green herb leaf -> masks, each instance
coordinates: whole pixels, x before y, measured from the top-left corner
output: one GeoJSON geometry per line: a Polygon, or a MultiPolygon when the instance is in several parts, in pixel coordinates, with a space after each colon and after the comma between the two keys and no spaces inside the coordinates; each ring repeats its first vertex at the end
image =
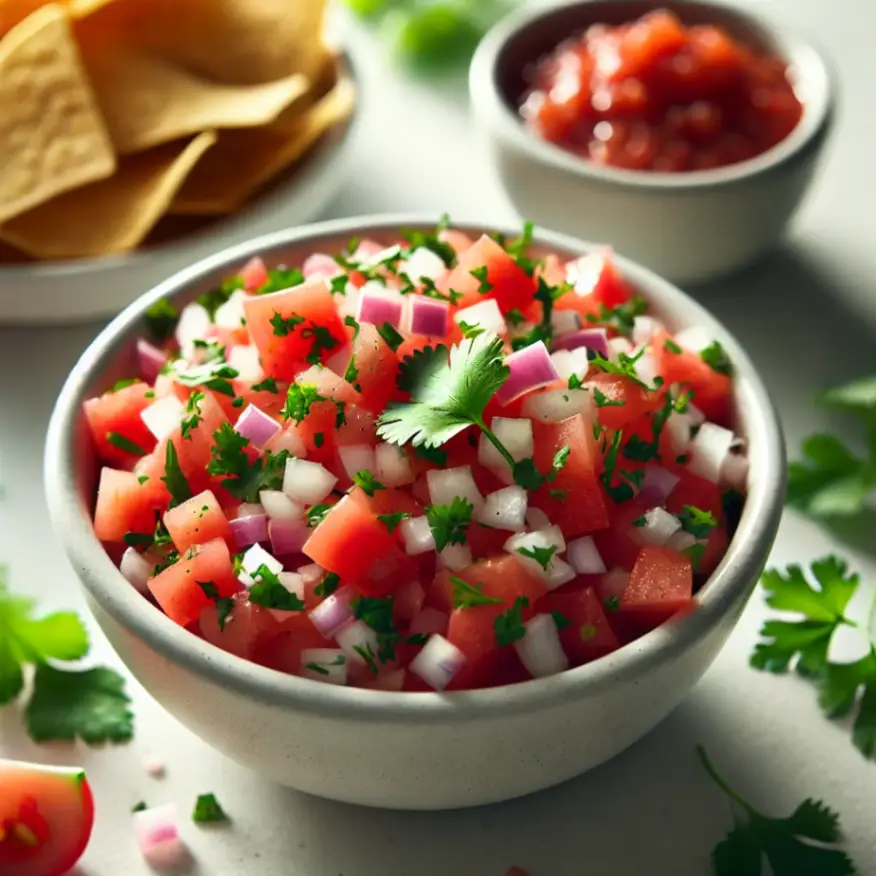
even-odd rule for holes
{"type": "Polygon", "coordinates": [[[541,546],[526,547],[520,547],[516,549],[517,553],[524,557],[532,559],[540,565],[543,570],[547,570],[558,548],[555,545],[540,547],[541,546]]]}
{"type": "Polygon", "coordinates": [[[297,327],[305,322],[305,317],[298,315],[293,315],[289,317],[285,317],[279,312],[275,311],[273,315],[269,321],[273,328],[273,335],[280,337],[284,337],[294,332],[297,327]]]}
{"type": "Polygon", "coordinates": [[[327,597],[334,593],[340,584],[340,576],[332,572],[327,572],[314,589],[315,595],[322,597],[327,597]]]}
{"type": "Polygon", "coordinates": [[[377,328],[377,331],[390,348],[391,348],[395,353],[404,341],[404,337],[390,323],[386,322],[377,328]]]}
{"type": "Polygon", "coordinates": [[[700,351],[700,356],[705,363],[714,371],[720,374],[730,376],[733,372],[732,362],[720,342],[716,340],[700,351]]]}
{"type": "Polygon", "coordinates": [[[141,381],[137,378],[124,378],[115,382],[113,385],[107,392],[113,393],[132,385],[136,384],[141,381]]]}
{"type": "Polygon", "coordinates": [[[704,539],[708,538],[712,531],[718,524],[718,522],[710,511],[705,511],[694,506],[690,505],[684,505],[683,510],[680,514],[676,515],[682,525],[682,529],[698,539],[704,539]]]}
{"type": "Polygon", "coordinates": [[[512,607],[494,620],[494,630],[496,642],[499,647],[505,647],[525,637],[525,630],[522,619],[522,610],[529,605],[528,597],[517,597],[512,607]]]}
{"type": "Polygon", "coordinates": [[[546,480],[537,469],[533,458],[525,458],[516,462],[512,469],[512,473],[515,483],[527,490],[534,491],[538,489],[544,484],[546,480]]]}
{"type": "Polygon", "coordinates": [[[161,298],[146,309],[145,318],[147,330],[151,337],[158,342],[166,342],[172,335],[179,319],[180,314],[178,309],[165,298],[161,298]]]}
{"type": "Polygon", "coordinates": [[[667,338],[664,343],[664,349],[675,354],[682,354],[682,347],[670,338],[667,338]]]}
{"type": "Polygon", "coordinates": [[[236,394],[230,381],[237,378],[240,374],[237,370],[231,367],[222,359],[214,359],[190,366],[185,360],[177,360],[166,366],[162,373],[168,374],[176,382],[183,386],[190,388],[202,387],[232,397],[236,394]]]}
{"type": "Polygon", "coordinates": [[[305,604],[300,597],[286,589],[277,576],[267,565],[261,564],[252,576],[255,582],[249,591],[249,602],[267,608],[288,611],[305,611],[305,604]]]}
{"type": "Polygon", "coordinates": [[[198,795],[196,800],[192,816],[193,823],[209,823],[228,822],[229,818],[219,803],[216,796],[212,793],[198,795]]]}
{"type": "Polygon", "coordinates": [[[663,381],[660,377],[655,378],[655,386],[649,386],[639,378],[636,368],[636,363],[644,354],[647,348],[643,347],[635,355],[630,356],[622,352],[617,353],[618,363],[613,362],[604,358],[598,354],[591,360],[591,365],[597,367],[605,372],[615,374],[629,379],[647,390],[652,391],[662,385],[663,381]]]}
{"type": "Polygon", "coordinates": [[[483,334],[486,331],[478,324],[470,324],[461,319],[458,324],[461,331],[465,338],[475,338],[479,335],[483,334]]]}
{"type": "Polygon", "coordinates": [[[452,599],[453,609],[463,609],[481,605],[503,603],[501,598],[487,596],[483,592],[483,584],[471,585],[460,577],[450,574],[450,580],[453,586],[452,599]]]}
{"type": "Polygon", "coordinates": [[[424,511],[438,552],[442,550],[448,545],[457,544],[464,544],[466,540],[467,527],[471,523],[474,507],[470,501],[464,498],[455,496],[449,505],[426,505],[424,511]]]}
{"type": "Polygon", "coordinates": [[[308,527],[315,527],[319,525],[328,513],[332,510],[333,506],[328,504],[316,504],[307,509],[306,514],[308,527]]]}
{"type": "Polygon", "coordinates": [[[486,294],[492,290],[493,286],[488,279],[488,270],[486,265],[469,270],[469,273],[479,281],[478,294],[486,294]]]}
{"type": "Polygon", "coordinates": [[[123,435],[117,432],[111,431],[106,433],[106,439],[108,443],[125,452],[133,455],[140,456],[146,455],[146,451],[140,446],[123,435]]]}
{"type": "Polygon", "coordinates": [[[571,453],[571,449],[568,445],[564,445],[556,453],[552,461],[551,471],[547,477],[547,482],[551,483],[555,480],[557,476],[567,463],[571,453]]]}
{"type": "Polygon", "coordinates": [[[414,452],[418,457],[434,464],[441,468],[445,467],[447,463],[447,451],[442,450],[435,448],[428,447],[424,445],[414,446],[414,452]]]}
{"type": "Polygon", "coordinates": [[[165,484],[171,496],[169,507],[175,507],[193,496],[191,488],[179,464],[177,452],[172,440],[168,440],[166,445],[165,460],[165,474],[160,478],[165,484]]]}
{"type": "Polygon", "coordinates": [[[242,277],[238,276],[233,276],[226,280],[219,286],[197,297],[196,302],[205,308],[209,315],[211,320],[215,320],[216,312],[221,306],[227,302],[235,291],[244,288],[244,283],[242,277]]]}
{"type": "Polygon", "coordinates": [[[299,424],[307,417],[314,403],[327,400],[319,394],[316,386],[312,384],[300,384],[293,381],[288,388],[286,401],[281,416],[285,419],[290,419],[299,424]]]}
{"type": "Polygon", "coordinates": [[[621,335],[628,336],[633,332],[635,317],[646,313],[648,309],[647,300],[637,295],[613,308],[607,308],[604,304],[600,304],[598,315],[588,314],[586,318],[589,322],[615,329],[621,335]]]}
{"type": "Polygon", "coordinates": [[[131,813],[134,814],[138,812],[145,811],[148,807],[145,801],[140,801],[131,807],[131,813]]]}
{"type": "Polygon", "coordinates": [[[303,329],[300,335],[304,338],[313,338],[311,352],[305,357],[305,361],[312,365],[320,365],[322,362],[322,355],[323,351],[330,351],[339,345],[339,341],[335,338],[327,328],[323,326],[314,325],[310,328],[303,329]]]}
{"type": "MultiPolygon", "coordinates": [[[[593,394],[594,400],[598,408],[599,407],[625,406],[625,402],[622,400],[611,400],[597,387],[593,387],[593,394]]],[[[570,377],[569,387],[572,388],[571,382],[572,378],[570,377]]],[[[581,385],[580,380],[578,385],[581,385]]]]}
{"type": "Polygon", "coordinates": [[[573,625],[573,622],[564,616],[558,611],[551,611],[551,615],[558,630],[561,630],[569,627],[573,625]]]}
{"type": "Polygon", "coordinates": [[[393,533],[396,527],[400,524],[403,519],[410,518],[412,514],[401,511],[387,514],[381,514],[377,515],[377,519],[387,528],[388,532],[393,533]]]}
{"type": "Polygon", "coordinates": [[[402,233],[403,238],[407,241],[409,245],[407,254],[420,247],[428,249],[440,258],[448,268],[454,267],[457,259],[455,251],[451,245],[440,240],[437,233],[432,233],[416,230],[407,230],[402,233]]]}
{"type": "Polygon", "coordinates": [[[275,377],[269,376],[259,382],[252,385],[251,390],[255,392],[268,392],[278,394],[280,390],[278,388],[275,377]]]}
{"type": "Polygon", "coordinates": [[[374,496],[376,491],[386,489],[385,485],[377,481],[373,473],[368,470],[362,470],[353,475],[353,482],[354,486],[358,487],[370,497],[374,496]]]}
{"type": "Polygon", "coordinates": [[[211,459],[207,467],[208,474],[224,477],[221,484],[237,498],[245,502],[257,502],[260,490],[279,490],[282,486],[287,460],[292,458],[288,451],[283,450],[276,454],[268,452],[251,460],[245,449],[250,445],[250,441],[239,433],[226,421],[213,434],[214,443],[211,447],[211,459]]]}

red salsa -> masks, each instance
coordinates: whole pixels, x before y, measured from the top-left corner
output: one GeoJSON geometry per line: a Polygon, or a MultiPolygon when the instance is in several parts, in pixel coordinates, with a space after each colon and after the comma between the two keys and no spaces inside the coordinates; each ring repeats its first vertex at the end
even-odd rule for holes
{"type": "Polygon", "coordinates": [[[713,169],[743,161],[765,152],[787,137],[802,117],[802,105],[795,94],[782,59],[740,43],[719,26],[707,25],[684,26],[673,13],[659,9],[631,23],[614,26],[598,24],[560,44],[535,65],[529,77],[531,87],[519,109],[528,126],[544,138],[597,163],[632,170],[671,172],[713,169]]]}

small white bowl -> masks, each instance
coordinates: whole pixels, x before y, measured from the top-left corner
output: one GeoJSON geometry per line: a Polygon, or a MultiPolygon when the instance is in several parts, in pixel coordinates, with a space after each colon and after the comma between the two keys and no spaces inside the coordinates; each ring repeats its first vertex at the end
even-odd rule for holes
{"type": "Polygon", "coordinates": [[[677,283],[697,282],[725,274],[751,263],[776,245],[808,188],[832,125],[836,92],[832,69],[821,53],[802,37],[758,14],[715,3],[635,0],[577,0],[546,8],[523,8],[502,20],[484,37],[471,63],[469,83],[474,119],[482,132],[510,200],[525,219],[587,239],[604,241],[677,283]],[[790,135],[770,150],[748,161],[713,170],[672,173],[626,170],[595,164],[548,142],[526,128],[518,112],[519,98],[525,91],[524,69],[564,40],[595,23],[627,23],[656,8],[668,8],[686,24],[716,23],[743,42],[770,50],[789,62],[794,88],[804,107],[802,118],[790,135]]]}
{"type": "MultiPolygon", "coordinates": [[[[89,320],[114,315],[143,293],[170,275],[213,253],[261,234],[302,224],[312,220],[337,193],[342,185],[361,98],[360,94],[353,114],[324,133],[303,161],[289,177],[272,186],[238,214],[217,218],[202,230],[183,235],[171,242],[148,246],[130,253],[99,258],[28,263],[20,266],[0,266],[0,324],[58,324],[89,320]]],[[[339,56],[339,76],[348,77],[360,88],[360,82],[348,51],[339,56]]]]}
{"type": "MultiPolygon", "coordinates": [[[[352,236],[396,243],[399,228],[434,229],[435,221],[415,216],[387,216],[328,222],[258,238],[220,253],[171,277],[127,308],[95,340],[72,370],[51,418],[46,449],[46,492],[54,529],[84,587],[96,619],[125,664],[156,700],[209,744],[268,778],[318,796],[369,806],[408,809],[442,809],[502,801],[555,785],[606,761],[640,738],[672,711],[711,664],[734,627],[768,557],[783,509],[785,474],[784,442],[774,408],[747,355],[722,325],[688,296],[647,270],[621,258],[616,261],[622,276],[645,296],[672,330],[697,324],[721,342],[735,363],[736,428],[748,441],[750,468],[748,495],[738,527],[722,562],[698,594],[698,609],[597,661],[551,677],[499,688],[451,693],[397,693],[338,687],[278,672],[228,654],[174,623],[127,582],[94,534],[91,516],[98,469],[81,403],[131,373],[147,307],[164,296],[182,306],[257,254],[269,263],[299,264],[313,251],[340,251],[352,236]]],[[[554,252],[571,259],[594,248],[564,235],[539,231],[535,236],[534,255],[554,252]]],[[[473,236],[492,229],[455,225],[473,236]]]]}

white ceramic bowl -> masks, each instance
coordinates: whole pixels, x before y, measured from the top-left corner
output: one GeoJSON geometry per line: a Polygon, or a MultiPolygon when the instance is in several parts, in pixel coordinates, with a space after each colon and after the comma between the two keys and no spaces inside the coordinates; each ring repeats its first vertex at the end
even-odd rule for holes
{"type": "MultiPolygon", "coordinates": [[[[0,266],[0,324],[59,324],[114,315],[140,295],[168,276],[209,255],[264,233],[292,227],[311,221],[337,193],[344,181],[347,161],[359,111],[355,108],[352,116],[327,131],[292,175],[271,187],[241,212],[227,217],[219,217],[203,230],[187,234],[172,242],[141,249],[128,254],[92,259],[38,262],[15,266],[0,266]]],[[[348,77],[360,88],[355,67],[347,52],[340,56],[340,75],[348,77]]]]}
{"type": "Polygon", "coordinates": [[[696,282],[722,275],[751,263],[776,245],[808,188],[832,124],[836,89],[829,64],[815,47],[785,27],[774,24],[759,13],[714,3],[637,0],[577,0],[548,7],[523,7],[497,24],[482,41],[472,61],[469,82],[473,113],[510,200],[522,217],[567,233],[612,244],[619,251],[678,283],[696,282]],[[796,91],[805,108],[800,123],[783,142],[754,159],[715,170],[678,173],[631,171],[594,164],[530,133],[519,117],[516,104],[526,89],[524,69],[563,40],[597,22],[618,23],[632,20],[655,8],[670,8],[685,24],[708,23],[720,25],[740,40],[772,50],[789,62],[796,91]]]}
{"type": "MultiPolygon", "coordinates": [[[[622,258],[617,261],[623,276],[649,298],[672,329],[698,323],[720,340],[735,362],[737,426],[750,444],[750,487],[740,524],[723,561],[700,593],[698,611],[664,626],[605,658],[553,677],[502,688],[449,694],[380,692],[338,687],[276,672],[223,652],[175,624],[126,582],[95,536],[90,518],[98,468],[81,410],[82,402],[132,371],[136,336],[142,332],[144,309],[163,296],[184,304],[258,253],[269,263],[299,264],[312,251],[339,251],[353,235],[393,243],[398,227],[435,227],[422,217],[392,216],[334,221],[265,236],[222,252],[171,277],[123,311],[86,350],[64,387],[51,420],[46,452],[47,496],[55,530],[83,584],[97,620],[123,661],[147,690],[179,720],[230,757],[273,780],[316,795],[370,806],[418,809],[461,807],[504,800],[558,784],[611,758],[648,732],[679,703],[712,662],[736,623],[764,565],[776,533],[784,499],[785,460],[782,437],[775,411],[750,361],[735,339],[699,305],[656,275],[622,258]]],[[[554,251],[571,258],[593,247],[564,235],[537,233],[535,252],[554,251]]],[[[461,225],[462,230],[479,235],[483,227],[461,225]]]]}

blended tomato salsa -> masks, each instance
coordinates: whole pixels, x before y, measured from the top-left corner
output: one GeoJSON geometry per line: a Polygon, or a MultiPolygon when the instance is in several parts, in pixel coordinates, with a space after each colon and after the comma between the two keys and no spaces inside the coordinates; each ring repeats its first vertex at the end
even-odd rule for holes
{"type": "Polygon", "coordinates": [[[694,593],[723,557],[737,518],[748,471],[742,443],[730,427],[733,366],[718,340],[696,325],[673,333],[619,273],[608,250],[574,258],[531,256],[531,227],[520,238],[478,237],[442,226],[433,233],[402,232],[393,246],[355,239],[340,253],[313,253],[299,266],[268,267],[258,257],[180,311],[163,299],[151,308],[131,376],[84,403],[84,411],[102,464],[93,525],[129,582],[175,622],[224,650],[276,670],[334,684],[398,691],[489,687],[545,676],[598,659],[695,606],[694,593]]]}
{"type": "Polygon", "coordinates": [[[660,9],[630,23],[612,27],[599,24],[564,42],[535,65],[529,77],[532,87],[519,109],[528,126],[540,136],[594,162],[626,169],[670,172],[705,170],[742,162],[766,151],[787,137],[801,119],[802,107],[788,78],[787,64],[780,58],[760,52],[737,41],[720,27],[709,25],[684,26],[673,13],[660,9]]]}

